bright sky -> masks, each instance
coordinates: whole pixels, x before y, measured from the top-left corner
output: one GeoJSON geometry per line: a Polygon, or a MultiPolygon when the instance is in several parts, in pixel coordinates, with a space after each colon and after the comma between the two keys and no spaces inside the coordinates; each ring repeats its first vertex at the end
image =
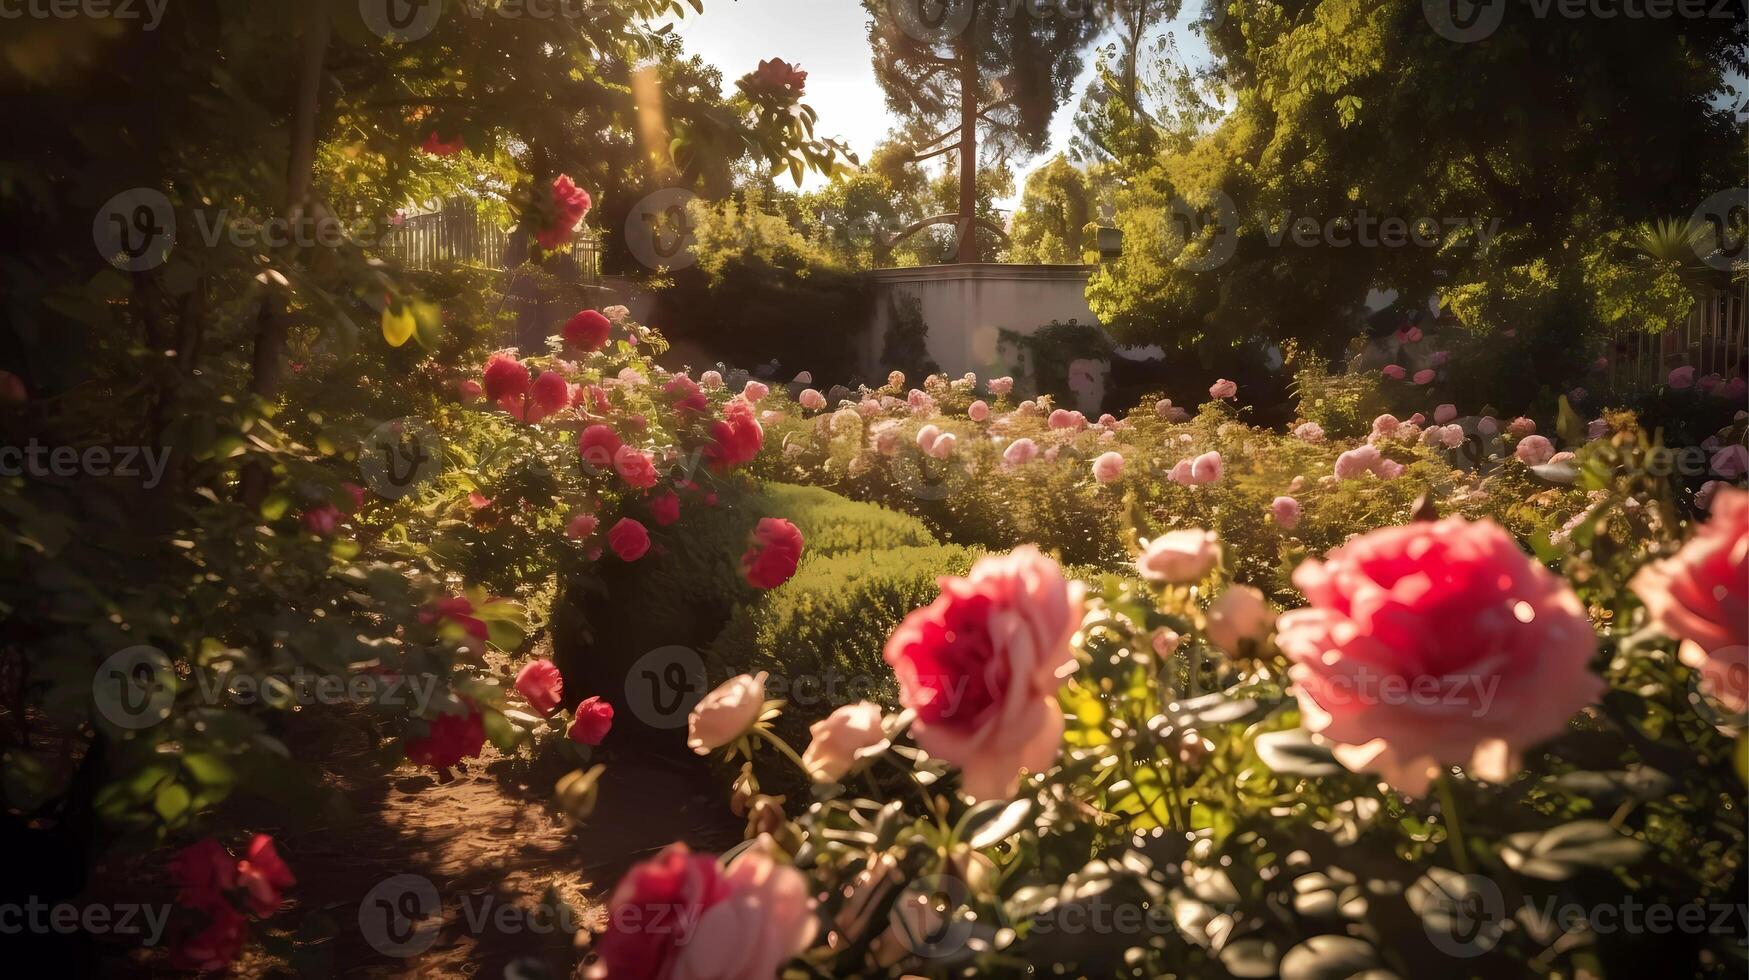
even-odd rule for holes
{"type": "MultiPolygon", "coordinates": [[[[696,53],[722,70],[726,85],[755,67],[760,59],[776,57],[799,64],[808,74],[805,100],[819,112],[818,134],[843,139],[863,160],[894,124],[873,74],[867,35],[867,14],[858,0],[704,0],[704,14],[690,17],[679,26],[687,52],[696,53]]],[[[1077,84],[1075,97],[1060,107],[1052,123],[1052,151],[1024,163],[1016,178],[1016,194],[1023,185],[1025,172],[1049,159],[1052,154],[1067,147],[1074,108],[1091,75],[1091,49],[1087,69],[1077,84]]],[[[1180,51],[1188,58],[1206,57],[1207,47],[1185,26],[1200,13],[1200,0],[1186,0],[1182,16],[1162,29],[1175,31],[1180,51]]],[[[817,186],[818,178],[811,175],[807,186],[817,186]]]]}

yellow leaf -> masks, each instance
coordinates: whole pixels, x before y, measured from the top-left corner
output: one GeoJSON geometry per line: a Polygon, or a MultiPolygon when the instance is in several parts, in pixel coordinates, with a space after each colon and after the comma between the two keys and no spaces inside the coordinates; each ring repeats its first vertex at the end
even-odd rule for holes
{"type": "Polygon", "coordinates": [[[412,336],[417,326],[417,321],[410,308],[402,307],[398,314],[394,307],[385,308],[382,317],[382,331],[385,339],[391,347],[400,347],[412,336]]]}

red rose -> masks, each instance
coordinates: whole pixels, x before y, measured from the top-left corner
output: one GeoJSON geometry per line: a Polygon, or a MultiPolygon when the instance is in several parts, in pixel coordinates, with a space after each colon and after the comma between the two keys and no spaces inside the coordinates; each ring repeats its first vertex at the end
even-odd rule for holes
{"type": "Polygon", "coordinates": [[[207,913],[208,923],[203,930],[186,940],[172,953],[172,967],[181,970],[219,972],[225,970],[240,954],[244,943],[246,921],[242,914],[226,902],[220,902],[202,910],[207,913]]]}
{"type": "Polygon", "coordinates": [[[535,233],[537,240],[544,248],[555,249],[567,242],[588,211],[592,203],[590,196],[584,189],[578,188],[568,175],[558,175],[551,184],[548,211],[549,223],[535,233]]]}
{"type": "Polygon", "coordinates": [[[513,353],[501,352],[490,356],[484,370],[484,381],[486,396],[494,402],[500,402],[508,396],[521,397],[529,392],[531,381],[527,370],[513,353]]]}
{"type": "Polygon", "coordinates": [[[666,978],[673,974],[674,965],[704,910],[728,897],[730,889],[714,856],[691,853],[684,843],[676,842],[663,849],[657,856],[632,868],[620,881],[610,897],[607,929],[593,944],[606,977],[666,978]]]}
{"type": "Polygon", "coordinates": [[[608,545],[622,561],[634,561],[640,558],[650,549],[650,538],[644,525],[634,519],[627,517],[619,520],[608,532],[608,545]]]}
{"type": "Polygon", "coordinates": [[[803,93],[808,73],[780,59],[775,58],[760,61],[753,77],[759,86],[774,93],[798,99],[803,93]]]}
{"type": "Polygon", "coordinates": [[[405,752],[408,759],[416,764],[429,765],[440,772],[460,762],[463,758],[478,757],[485,740],[482,716],[478,710],[468,703],[468,714],[443,714],[430,721],[428,735],[409,738],[405,744],[405,752]]]}
{"type": "Polygon", "coordinates": [[[711,441],[704,449],[711,468],[720,471],[749,462],[756,458],[762,446],[763,432],[754,415],[751,403],[739,395],[725,405],[723,419],[713,423],[710,430],[711,441]]]}
{"type": "Polygon", "coordinates": [[[250,843],[245,858],[238,863],[236,868],[238,880],[245,890],[249,907],[257,916],[265,918],[277,911],[282,903],[282,890],[296,885],[296,880],[275,849],[273,838],[265,834],[257,834],[250,843]]]}
{"type": "Polygon", "coordinates": [[[428,133],[421,146],[422,151],[435,156],[444,157],[453,155],[465,148],[465,138],[458,133],[453,140],[445,141],[435,129],[428,133]]]}
{"type": "Polygon", "coordinates": [[[1684,664],[1701,672],[1705,690],[1732,711],[1741,712],[1749,703],[1749,492],[1728,487],[1715,491],[1709,519],[1674,556],[1643,568],[1630,583],[1654,622],[1680,642],[1679,655],[1684,664]]]}
{"type": "Polygon", "coordinates": [[[595,310],[583,310],[571,318],[563,327],[563,335],[568,345],[581,351],[595,351],[604,346],[609,339],[611,324],[607,317],[595,310]]]}
{"type": "Polygon", "coordinates": [[[515,677],[514,689],[525,698],[534,709],[549,715],[561,703],[563,691],[562,675],[556,666],[548,659],[537,659],[523,666],[515,677]]]}
{"type": "Polygon", "coordinates": [[[545,371],[534,380],[531,391],[532,399],[544,414],[550,414],[566,407],[570,399],[570,390],[568,384],[561,375],[553,371],[545,371]]]}
{"type": "Polygon", "coordinates": [[[667,526],[676,522],[680,515],[680,501],[677,494],[671,491],[658,496],[651,500],[649,507],[655,523],[659,526],[667,526]]]}
{"type": "Polygon", "coordinates": [[[301,521],[305,528],[316,535],[325,537],[334,534],[341,516],[337,508],[327,504],[323,504],[306,510],[301,517],[301,521]]]}
{"type": "Polygon", "coordinates": [[[191,908],[206,908],[215,904],[224,904],[222,893],[236,887],[236,863],[224,847],[211,837],[180,849],[169,861],[170,876],[179,888],[178,903],[191,908]]]}
{"type": "Polygon", "coordinates": [[[709,404],[699,385],[684,374],[674,376],[662,389],[669,398],[672,406],[677,412],[703,415],[709,411],[709,404]]]}
{"type": "Polygon", "coordinates": [[[579,703],[573,714],[573,720],[567,732],[568,738],[579,743],[592,746],[599,745],[611,729],[614,712],[613,707],[595,695],[579,703]]]}
{"type": "Polygon", "coordinates": [[[795,572],[804,548],[804,537],[792,522],[781,518],[763,518],[752,533],[750,546],[741,559],[742,574],[748,583],[759,589],[775,589],[791,578],[795,572]]]}
{"type": "Polygon", "coordinates": [[[641,489],[647,489],[655,485],[659,478],[653,459],[650,455],[631,446],[622,445],[613,453],[613,465],[615,470],[628,486],[641,489]]]}
{"type": "Polygon", "coordinates": [[[607,470],[613,463],[615,455],[622,446],[621,440],[612,428],[604,424],[594,424],[584,429],[579,438],[579,454],[586,471],[593,470],[607,470]]]}

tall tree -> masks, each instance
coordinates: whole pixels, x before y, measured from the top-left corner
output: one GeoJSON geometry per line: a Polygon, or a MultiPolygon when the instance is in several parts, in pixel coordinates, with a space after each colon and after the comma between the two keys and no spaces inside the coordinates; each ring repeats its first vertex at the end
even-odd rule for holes
{"type": "Polygon", "coordinates": [[[926,3],[916,0],[862,0],[871,17],[868,29],[876,77],[894,114],[929,133],[911,146],[912,164],[956,153],[959,190],[956,210],[930,217],[909,232],[934,224],[956,225],[956,262],[982,261],[978,230],[999,239],[1001,232],[977,216],[977,176],[982,158],[1004,161],[1041,152],[1048,144],[1048,128],[1058,106],[1068,97],[1082,66],[1081,53],[1102,27],[1092,7],[978,0],[926,3]]]}
{"type": "Polygon", "coordinates": [[[1742,124],[1732,117],[1732,86],[1741,86],[1749,28],[1742,19],[1539,19],[1513,5],[1490,36],[1462,41],[1443,35],[1417,0],[1285,0],[1277,5],[1231,5],[1223,21],[1204,24],[1213,58],[1212,78],[1232,92],[1232,110],[1182,150],[1168,146],[1119,198],[1125,255],[1101,268],[1089,285],[1089,301],[1103,323],[1124,339],[1185,348],[1293,336],[1331,353],[1356,332],[1368,290],[1394,290],[1418,306],[1436,290],[1460,321],[1475,330],[1514,329],[1529,360],[1551,366],[1585,352],[1579,335],[1607,324],[1599,302],[1628,267],[1616,259],[1624,232],[1645,219],[1690,214],[1713,194],[1741,184],[1745,166],[1742,124]],[[1408,241],[1380,242],[1383,218],[1397,218],[1418,234],[1408,241]],[[1356,239],[1370,219],[1373,244],[1356,239]]]}
{"type": "Polygon", "coordinates": [[[1060,154],[1028,175],[1020,203],[1012,224],[1009,262],[1051,264],[1080,263],[1086,250],[1086,227],[1092,219],[1091,197],[1086,176],[1060,154]]]}

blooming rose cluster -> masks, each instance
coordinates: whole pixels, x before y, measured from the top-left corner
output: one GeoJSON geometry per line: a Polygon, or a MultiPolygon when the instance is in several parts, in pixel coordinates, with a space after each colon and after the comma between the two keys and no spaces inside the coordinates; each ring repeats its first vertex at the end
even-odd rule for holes
{"type": "Polygon", "coordinates": [[[562,174],[554,178],[550,186],[548,202],[542,215],[546,222],[534,232],[536,239],[542,247],[550,250],[558,248],[568,241],[591,207],[592,201],[588,192],[577,186],[569,176],[562,174]]]}
{"type": "Polygon", "coordinates": [[[222,971],[238,957],[246,937],[246,911],[264,920],[277,912],[282,905],[284,890],[296,885],[296,879],[277,852],[272,836],[257,833],[251,840],[242,859],[236,859],[215,839],[207,838],[179,850],[169,861],[170,876],[178,888],[177,905],[200,913],[206,924],[184,940],[173,953],[173,965],[179,970],[222,971]]]}
{"type": "Polygon", "coordinates": [[[1711,503],[1711,515],[1675,555],[1644,567],[1629,583],[1654,623],[1680,641],[1679,655],[1684,665],[1699,672],[1705,690],[1732,712],[1742,713],[1749,705],[1749,491],[1727,487],[1716,491],[1711,503]]]}

